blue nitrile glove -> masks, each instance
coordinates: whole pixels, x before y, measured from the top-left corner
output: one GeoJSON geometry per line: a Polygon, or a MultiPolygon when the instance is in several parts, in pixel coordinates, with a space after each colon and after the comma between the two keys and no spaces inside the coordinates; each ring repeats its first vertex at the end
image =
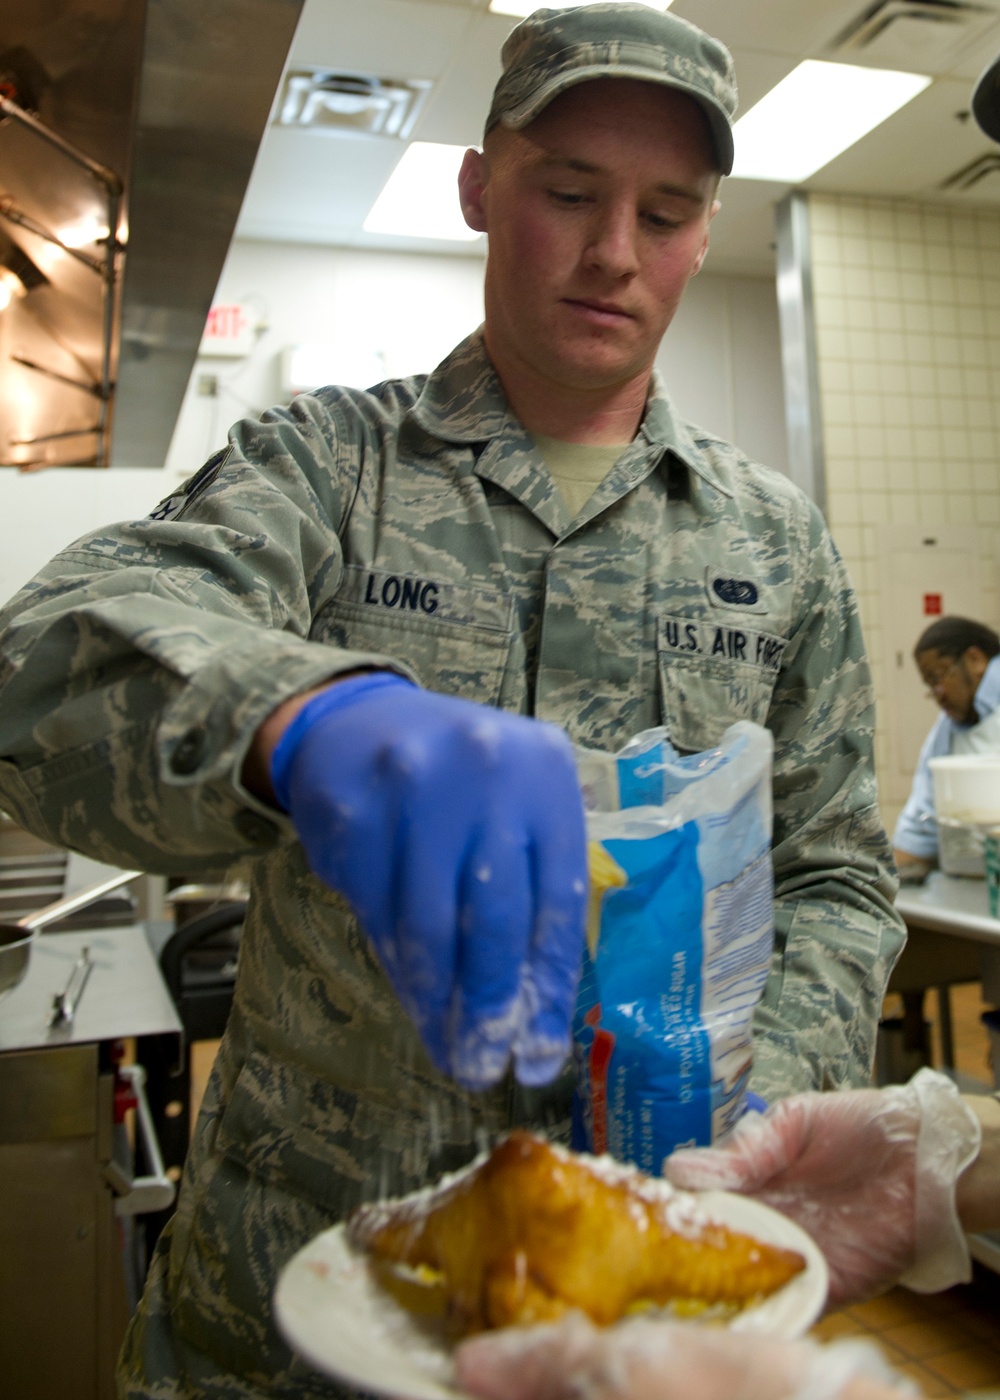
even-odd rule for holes
{"type": "Polygon", "coordinates": [[[348,899],[436,1066],[470,1089],[483,1089],[501,1078],[511,1057],[520,1081],[535,1086],[555,1078],[569,1051],[571,1020],[584,943],[587,873],[583,808],[571,745],[561,729],[472,702],[419,689],[393,672],[372,672],[339,681],[307,702],[283,734],[270,760],[277,801],[289,812],[315,874],[348,899]]]}

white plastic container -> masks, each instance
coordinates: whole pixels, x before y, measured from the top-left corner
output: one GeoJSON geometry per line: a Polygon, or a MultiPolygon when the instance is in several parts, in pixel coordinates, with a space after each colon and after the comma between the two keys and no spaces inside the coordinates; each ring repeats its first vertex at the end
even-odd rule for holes
{"type": "Polygon", "coordinates": [[[939,827],[939,864],[946,874],[981,877],[985,875],[985,831],[1000,824],[1000,755],[982,754],[962,754],[934,758],[929,761],[934,789],[935,809],[939,827]]]}

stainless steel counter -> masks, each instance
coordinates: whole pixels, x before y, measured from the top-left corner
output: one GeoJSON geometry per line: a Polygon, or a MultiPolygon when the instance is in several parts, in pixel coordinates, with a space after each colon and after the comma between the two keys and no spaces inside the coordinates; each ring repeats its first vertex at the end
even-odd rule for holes
{"type": "Polygon", "coordinates": [[[153,1035],[181,1034],[181,1025],[142,925],[68,933],[39,934],[34,941],[29,969],[23,981],[0,1004],[0,1051],[36,1049],[153,1035]],[[72,1022],[67,1026],[51,1027],[53,1000],[66,986],[83,948],[88,947],[94,963],[72,1022]]]}
{"type": "MultiPolygon", "coordinates": [[[[149,1176],[135,1177],[133,1152],[123,1120],[124,1093],[142,1087],[133,1070],[118,1064],[119,1042],[128,1037],[177,1039],[182,1028],[142,925],[37,935],[26,977],[0,1004],[0,1319],[0,1392],[20,1400],[113,1400],[115,1359],[145,1263],[136,1256],[133,1214],[168,1207],[174,1190],[156,1161],[149,1176]],[[65,990],[84,946],[94,960],[71,1022],[52,1027],[54,999],[65,990]]],[[[136,1129],[151,1157],[149,1116],[140,1099],[136,1129]]]]}
{"type": "Polygon", "coordinates": [[[934,871],[923,885],[902,885],[895,903],[908,928],[908,942],[890,979],[889,990],[914,998],[928,988],[938,988],[940,1002],[945,1065],[952,1065],[950,1017],[946,989],[953,983],[982,982],[984,1000],[1000,1006],[1000,919],[990,916],[985,880],[948,876],[934,871]]]}
{"type": "Polygon", "coordinates": [[[931,931],[957,935],[976,941],[1000,946],[1000,919],[989,915],[986,880],[949,876],[935,870],[922,885],[902,885],[894,903],[910,929],[918,927],[931,931]]]}

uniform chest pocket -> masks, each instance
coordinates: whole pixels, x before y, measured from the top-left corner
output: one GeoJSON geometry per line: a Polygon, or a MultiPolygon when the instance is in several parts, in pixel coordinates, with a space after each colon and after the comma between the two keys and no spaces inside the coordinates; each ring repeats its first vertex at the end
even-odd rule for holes
{"type": "Polygon", "coordinates": [[[405,663],[424,687],[486,703],[498,702],[512,641],[514,600],[501,591],[443,582],[432,578],[349,566],[337,595],[315,618],[310,638],[357,652],[373,652],[405,663]]]}
{"type": "Polygon", "coordinates": [[[662,721],[676,747],[689,753],[715,747],[727,727],[738,720],[750,720],[763,725],[767,716],[786,640],[736,622],[723,624],[685,617],[660,616],[656,631],[662,721]]]}

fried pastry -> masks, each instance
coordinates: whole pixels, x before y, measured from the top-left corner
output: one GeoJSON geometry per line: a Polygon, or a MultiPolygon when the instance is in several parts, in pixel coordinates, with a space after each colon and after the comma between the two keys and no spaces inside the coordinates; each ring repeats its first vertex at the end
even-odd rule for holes
{"type": "Polygon", "coordinates": [[[552,1320],[571,1310],[580,1310],[601,1326],[613,1323],[630,1310],[679,1304],[682,1310],[723,1305],[734,1311],[779,1289],[806,1266],[802,1255],[751,1238],[707,1219],[694,1197],[614,1161],[567,1152],[525,1132],[514,1132],[485,1160],[442,1186],[401,1200],[361,1206],[348,1221],[349,1239],[372,1255],[383,1281],[414,1311],[432,1312],[440,1306],[459,1335],[493,1328],[552,1320]]]}

